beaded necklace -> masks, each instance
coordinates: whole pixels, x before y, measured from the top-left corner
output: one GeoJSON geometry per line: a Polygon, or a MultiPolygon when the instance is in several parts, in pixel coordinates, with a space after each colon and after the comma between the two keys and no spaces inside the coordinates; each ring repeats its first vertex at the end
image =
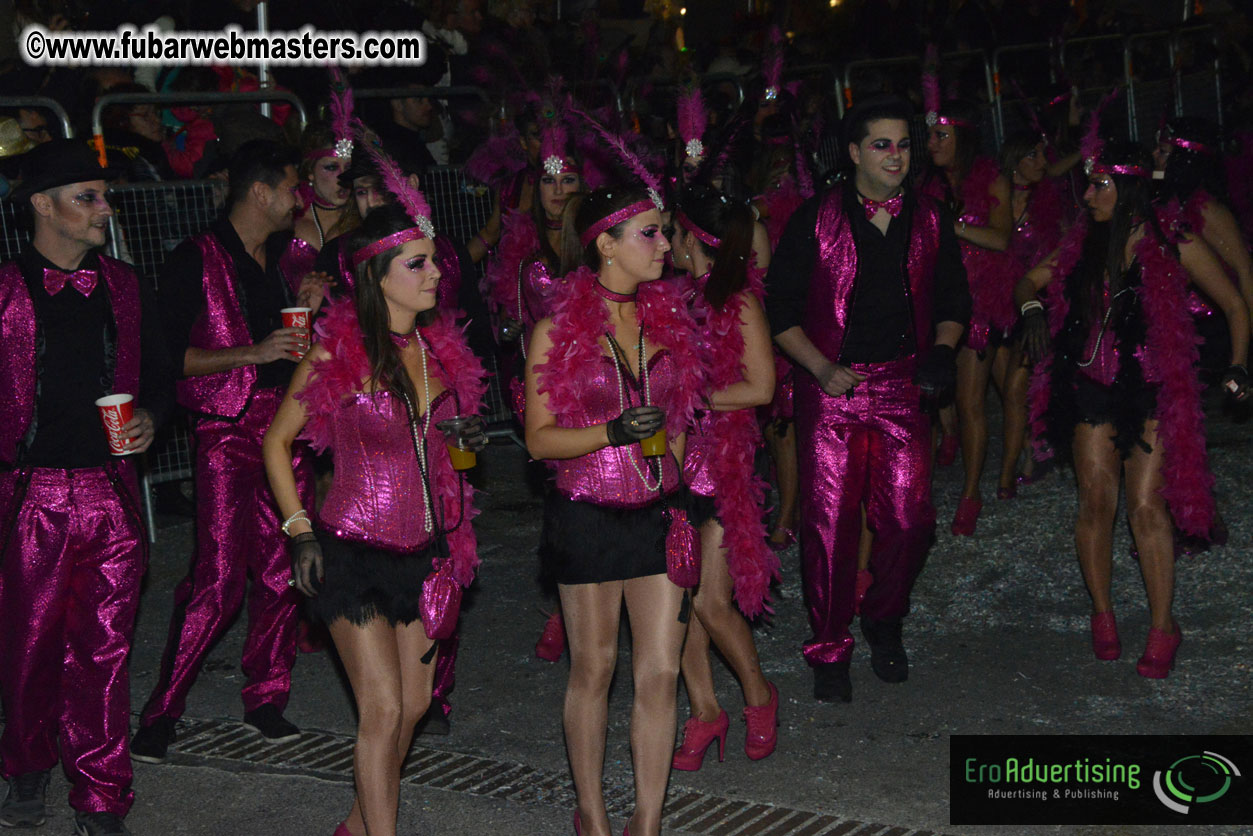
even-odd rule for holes
{"type": "Polygon", "coordinates": [[[422,482],[424,515],[424,531],[430,533],[433,529],[434,507],[428,485],[428,463],[426,451],[425,439],[431,423],[431,401],[428,370],[425,345],[420,345],[420,352],[424,398],[428,408],[424,417],[421,437],[419,437],[417,422],[417,411],[408,394],[402,391],[410,420],[410,428],[422,482]]]}
{"type": "MultiPolygon", "coordinates": [[[[607,331],[606,336],[609,342],[616,376],[620,407],[620,414],[627,409],[627,402],[623,368],[626,364],[625,355],[612,334],[607,331]]],[[[651,397],[648,366],[645,360],[646,346],[644,327],[640,325],[638,346],[639,376],[643,389],[642,406],[650,405],[651,397]]],[[[627,454],[633,467],[647,491],[661,491],[663,478],[660,472],[656,475],[656,484],[650,484],[649,479],[641,468],[636,456],[627,454]]]]}

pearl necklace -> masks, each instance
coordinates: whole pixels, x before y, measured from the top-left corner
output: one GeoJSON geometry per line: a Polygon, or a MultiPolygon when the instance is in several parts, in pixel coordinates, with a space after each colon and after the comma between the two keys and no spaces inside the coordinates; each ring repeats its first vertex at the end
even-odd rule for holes
{"type": "MultiPolygon", "coordinates": [[[[528,264],[525,259],[520,264],[518,269],[517,284],[517,320],[520,324],[524,324],[523,313],[523,275],[528,264]]],[[[524,364],[527,359],[526,340],[524,333],[519,343],[524,364]]]]}
{"type": "Polygon", "coordinates": [[[416,416],[417,412],[407,393],[403,393],[410,417],[410,427],[415,450],[418,460],[423,492],[424,522],[424,532],[431,533],[433,528],[434,507],[428,485],[428,461],[426,452],[425,439],[431,425],[431,401],[428,369],[426,357],[426,347],[423,342],[420,346],[420,352],[424,397],[427,408],[423,421],[422,435],[419,439],[416,416]]]}
{"type": "MultiPolygon", "coordinates": [[[[627,404],[622,366],[625,366],[625,357],[619,358],[620,349],[612,334],[605,333],[609,341],[616,375],[620,407],[620,414],[626,410],[627,404]]],[[[648,367],[645,357],[646,353],[646,343],[642,323],[639,332],[638,352],[640,376],[643,386],[643,399],[642,406],[650,405],[651,398],[648,367]]],[[[647,491],[661,491],[664,477],[660,471],[656,478],[656,485],[650,484],[649,479],[641,468],[636,456],[628,451],[628,458],[647,491]]]]}

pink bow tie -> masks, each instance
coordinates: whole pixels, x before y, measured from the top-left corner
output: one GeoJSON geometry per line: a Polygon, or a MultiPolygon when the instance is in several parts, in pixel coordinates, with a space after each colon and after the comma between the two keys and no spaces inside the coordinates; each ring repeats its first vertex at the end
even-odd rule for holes
{"type": "Polygon", "coordinates": [[[872,220],[879,208],[883,208],[894,218],[898,216],[902,210],[903,202],[903,194],[897,194],[897,195],[884,201],[876,201],[863,197],[863,205],[867,220],[872,220]]]}
{"type": "Polygon", "coordinates": [[[93,270],[83,269],[72,272],[67,272],[50,268],[45,268],[43,278],[44,286],[49,295],[56,295],[69,283],[85,297],[90,296],[97,283],[97,272],[93,270]]]}

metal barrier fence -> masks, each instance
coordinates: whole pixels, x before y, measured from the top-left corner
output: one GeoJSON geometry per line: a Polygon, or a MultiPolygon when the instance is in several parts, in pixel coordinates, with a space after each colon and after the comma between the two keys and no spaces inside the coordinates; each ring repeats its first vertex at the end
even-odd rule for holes
{"type": "Polygon", "coordinates": [[[35,110],[46,110],[52,113],[60,124],[62,138],[72,138],[74,134],[68,114],[62,105],[56,100],[42,96],[5,96],[0,98],[0,107],[7,108],[23,108],[35,110]]]}

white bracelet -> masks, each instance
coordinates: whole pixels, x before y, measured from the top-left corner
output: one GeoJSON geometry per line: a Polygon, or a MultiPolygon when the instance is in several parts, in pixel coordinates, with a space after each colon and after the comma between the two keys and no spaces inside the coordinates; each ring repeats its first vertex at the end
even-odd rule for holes
{"type": "Polygon", "coordinates": [[[1043,311],[1044,307],[1042,303],[1035,298],[1024,303],[1020,308],[1020,314],[1025,316],[1030,311],[1035,310],[1039,310],[1043,311]]]}
{"type": "Polygon", "coordinates": [[[292,514],[282,525],[281,529],[284,535],[288,536],[292,536],[289,529],[292,524],[298,521],[302,521],[311,524],[306,512],[303,508],[292,514]]]}

